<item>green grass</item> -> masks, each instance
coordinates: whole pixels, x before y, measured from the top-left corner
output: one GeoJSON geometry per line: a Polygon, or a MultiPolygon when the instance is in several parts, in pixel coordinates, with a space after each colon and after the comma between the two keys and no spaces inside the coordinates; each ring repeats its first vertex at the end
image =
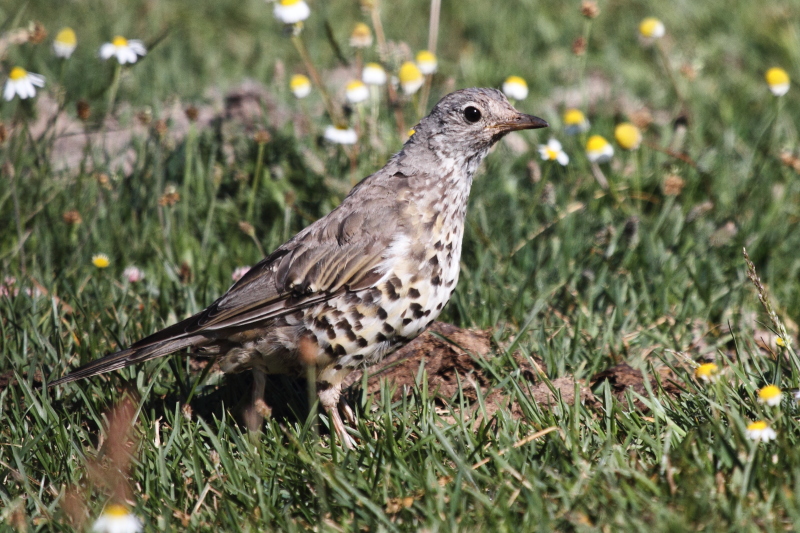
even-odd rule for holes
{"type": "MultiPolygon", "coordinates": [[[[39,19],[52,35],[65,24],[76,28],[80,48],[64,66],[53,58],[48,43],[13,45],[1,59],[4,73],[16,63],[48,77],[47,96],[56,98],[72,118],[79,98],[93,106],[89,129],[100,131],[114,68],[96,59],[97,47],[119,33],[152,45],[147,58],[124,71],[116,105],[124,128],[145,108],[158,120],[177,104],[221,112],[219,96],[249,78],[261,83],[278,107],[250,129],[236,123],[200,128],[187,140],[157,134],[152,125],[131,141],[133,165],[125,172],[95,145],[80,168],[62,170],[52,158],[50,138],[30,139],[23,129],[32,109],[17,100],[0,104],[0,119],[12,133],[0,146],[0,278],[16,277],[19,296],[0,298],[0,375],[19,380],[0,389],[0,529],[70,531],[69,500],[83,502],[87,529],[113,494],[91,467],[106,462],[108,415],[129,388],[137,399],[129,498],[148,530],[425,530],[578,531],[791,530],[800,520],[800,409],[787,394],[780,409],[758,404],[756,390],[772,382],[789,391],[800,387],[800,370],[786,349],[769,354],[756,344],[773,327],[748,279],[741,249],[746,247],[769,291],[769,298],[795,340],[800,319],[800,175],[779,160],[783,150],[797,150],[800,100],[796,86],[779,101],[768,92],[762,75],[778,64],[800,81],[800,6],[790,2],[602,2],[600,17],[587,23],[575,2],[444,2],[432,102],[451,87],[499,86],[510,73],[527,78],[532,94],[517,107],[551,121],[552,129],[524,135],[529,149],[519,154],[503,143],[489,156],[472,190],[459,286],[442,319],[464,327],[494,328],[497,344],[543,359],[550,379],[573,375],[582,380],[623,361],[651,375],[668,364],[683,392],[675,398],[656,386],[639,398],[649,411],[634,408],[635,393],[620,401],[605,384],[596,387],[597,406],[563,403],[548,409],[531,401],[512,352],[482,362],[495,387],[521,404],[525,418],[515,419],[503,409],[487,421],[459,415],[464,397],[435,400],[423,380],[407,399],[397,402],[355,393],[360,439],[356,451],[345,452],[305,416],[272,417],[260,433],[248,433],[234,416],[244,380],[201,382],[191,400],[192,416],[181,411],[201,375],[184,356],[173,357],[52,390],[36,389],[35,372],[49,379],[204,308],[227,289],[236,266],[253,264],[267,251],[339,203],[351,182],[378,169],[401,144],[385,101],[378,116],[382,147],[363,141],[354,166],[342,151],[318,141],[326,119],[318,91],[299,103],[287,91],[287,75],[305,68],[264,2],[101,2],[0,4],[3,32],[39,19]],[[612,140],[614,125],[645,106],[655,118],[639,152],[617,151],[613,164],[602,167],[615,193],[600,194],[578,139],[563,135],[564,94],[588,114],[594,132],[612,140]],[[635,27],[645,15],[659,16],[668,28],[663,45],[681,100],[656,49],[639,46],[635,27]],[[256,241],[240,230],[250,199],[258,149],[251,132],[259,127],[271,132],[251,219],[256,241]],[[539,160],[535,145],[552,135],[561,140],[573,160],[567,168],[539,160]],[[716,360],[722,376],[711,386],[696,382],[687,361],[716,360]],[[747,424],[757,418],[771,421],[777,441],[757,444],[744,437],[747,424]],[[668,174],[678,174],[686,183],[679,196],[665,196],[661,185],[668,174]],[[122,281],[122,270],[131,263],[145,270],[147,279],[137,285],[122,281]],[[571,43],[591,26],[587,56],[573,57],[571,43]],[[182,195],[174,207],[158,205],[168,185],[182,195]],[[102,251],[112,260],[105,271],[92,267],[91,256],[102,251]],[[519,440],[551,426],[559,429],[514,449],[519,440]],[[539,161],[543,179],[537,183],[529,177],[528,161],[539,161]],[[77,208],[83,223],[68,226],[61,215],[77,208]],[[672,127],[679,115],[689,120],[684,137],[672,127]],[[658,150],[668,149],[689,155],[694,166],[658,150]],[[278,123],[281,112],[309,126],[278,123]],[[692,66],[695,78],[680,74],[683,65],[692,66]]],[[[315,3],[302,37],[336,100],[346,79],[324,32],[325,19],[350,62],[347,37],[354,21],[368,20],[355,3],[315,3]]],[[[427,3],[386,1],[382,13],[388,39],[421,50],[427,42],[427,3]]],[[[417,120],[410,103],[404,107],[407,126],[417,120]]]]}

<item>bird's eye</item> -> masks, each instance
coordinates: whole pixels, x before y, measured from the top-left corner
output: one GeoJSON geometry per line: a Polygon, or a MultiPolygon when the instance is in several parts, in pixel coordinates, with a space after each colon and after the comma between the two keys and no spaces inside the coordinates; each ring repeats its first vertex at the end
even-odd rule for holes
{"type": "Polygon", "coordinates": [[[468,122],[475,123],[480,120],[482,115],[480,110],[472,106],[468,106],[463,110],[464,116],[468,122]]]}

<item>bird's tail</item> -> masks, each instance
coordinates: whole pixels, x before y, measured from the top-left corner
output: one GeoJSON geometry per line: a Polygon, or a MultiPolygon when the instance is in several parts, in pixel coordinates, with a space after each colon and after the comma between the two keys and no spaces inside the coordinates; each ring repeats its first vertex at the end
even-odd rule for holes
{"type": "Polygon", "coordinates": [[[133,364],[146,361],[166,355],[186,347],[201,345],[208,341],[207,337],[200,335],[193,335],[148,343],[146,339],[127,349],[116,352],[91,362],[77,369],[65,376],[47,385],[51,386],[62,384],[123,368],[133,364]]]}

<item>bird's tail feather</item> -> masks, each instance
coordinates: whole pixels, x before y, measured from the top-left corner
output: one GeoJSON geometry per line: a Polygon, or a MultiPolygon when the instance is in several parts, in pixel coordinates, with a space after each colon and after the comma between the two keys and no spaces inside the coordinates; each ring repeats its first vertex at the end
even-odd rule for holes
{"type": "Polygon", "coordinates": [[[52,386],[67,383],[84,378],[123,368],[133,364],[146,361],[166,355],[186,347],[203,344],[208,339],[200,334],[186,337],[171,339],[142,346],[136,346],[110,354],[89,363],[77,369],[65,376],[51,383],[47,386],[52,386]]]}

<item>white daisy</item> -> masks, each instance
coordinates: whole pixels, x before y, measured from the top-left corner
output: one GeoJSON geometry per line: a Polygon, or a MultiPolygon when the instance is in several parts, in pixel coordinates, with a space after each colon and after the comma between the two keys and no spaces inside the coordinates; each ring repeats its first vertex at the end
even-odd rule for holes
{"type": "Polygon", "coordinates": [[[121,36],[115,36],[110,43],[106,43],[101,46],[99,53],[100,57],[105,60],[115,57],[119,63],[123,65],[128,63],[132,64],[137,62],[138,58],[146,55],[147,51],[141,40],[133,39],[129,40],[121,36]]]}
{"type": "Polygon", "coordinates": [[[53,49],[56,56],[61,58],[68,59],[72,54],[76,48],[77,44],[76,34],[72,28],[66,27],[58,31],[53,43],[53,49]]]}
{"type": "Polygon", "coordinates": [[[565,111],[563,117],[565,128],[565,133],[569,135],[575,135],[589,131],[590,123],[582,111],[573,108],[565,111]]]}
{"type": "Polygon", "coordinates": [[[286,24],[294,24],[306,20],[310,15],[310,9],[304,0],[280,0],[275,3],[273,12],[275,17],[280,21],[286,24]]]}
{"type": "Polygon", "coordinates": [[[639,37],[643,45],[647,45],[651,44],[656,40],[662,38],[665,34],[665,25],[658,19],[653,17],[649,17],[642,20],[639,26],[639,37]]]}
{"type": "Polygon", "coordinates": [[[780,405],[783,397],[783,393],[779,387],[775,385],[767,385],[758,391],[758,401],[772,407],[780,405]]]}
{"type": "Polygon", "coordinates": [[[609,142],[603,137],[599,135],[592,135],[588,140],[586,146],[586,153],[589,160],[594,163],[604,163],[610,161],[613,156],[614,152],[613,148],[609,142]]]}
{"type": "Polygon", "coordinates": [[[307,76],[300,74],[292,75],[290,82],[290,89],[295,97],[299,99],[304,98],[310,94],[312,88],[310,80],[307,76]]]}
{"type": "Polygon", "coordinates": [[[347,84],[346,91],[346,97],[348,102],[354,104],[360,103],[366,101],[369,97],[369,89],[361,80],[353,80],[347,84]]]}
{"type": "Polygon", "coordinates": [[[555,160],[563,166],[566,166],[569,162],[569,157],[563,150],[561,143],[555,139],[550,139],[547,144],[539,146],[539,152],[542,159],[546,161],[549,160],[555,160]]]}
{"type": "Polygon", "coordinates": [[[365,84],[372,85],[384,85],[387,80],[387,75],[382,66],[376,63],[367,63],[364,67],[362,74],[362,79],[365,84]]]}
{"type": "Polygon", "coordinates": [[[398,75],[400,84],[403,90],[406,95],[411,95],[417,92],[421,88],[424,83],[424,76],[416,64],[407,60],[401,66],[398,75]]]}
{"type": "Polygon", "coordinates": [[[16,95],[21,99],[26,99],[35,96],[36,92],[35,87],[43,87],[45,83],[45,78],[38,74],[30,73],[20,66],[16,66],[11,69],[8,79],[5,84],[3,96],[8,101],[12,100],[16,95]]]}
{"type": "Polygon", "coordinates": [[[332,126],[333,125],[325,127],[324,138],[328,141],[337,144],[344,144],[348,145],[357,143],[357,133],[351,128],[332,126]]]}
{"type": "Polygon", "coordinates": [[[528,94],[528,87],[526,81],[522,78],[518,76],[510,76],[503,82],[502,90],[508,98],[515,100],[522,100],[526,98],[528,94]]]}
{"type": "Polygon", "coordinates": [[[423,74],[428,75],[436,72],[438,65],[437,57],[431,52],[427,50],[421,50],[416,56],[416,62],[419,69],[423,74]]]}
{"type": "Polygon", "coordinates": [[[145,277],[145,273],[140,269],[135,266],[129,266],[124,269],[123,274],[124,278],[130,283],[136,283],[142,281],[145,277]]]}
{"type": "Polygon", "coordinates": [[[92,526],[93,533],[140,533],[143,529],[142,524],[138,517],[129,512],[125,506],[117,504],[112,504],[107,506],[103,513],[92,526]]]}
{"type": "Polygon", "coordinates": [[[782,96],[787,93],[790,87],[790,79],[788,74],[784,69],[777,67],[773,67],[766,72],[765,77],[770,90],[775,96],[782,96]]]}
{"type": "Polygon", "coordinates": [[[746,431],[746,436],[751,440],[765,442],[776,439],[777,434],[765,421],[757,421],[748,425],[746,431]]]}
{"type": "Polygon", "coordinates": [[[373,39],[370,28],[364,22],[360,22],[355,25],[350,37],[350,45],[355,48],[365,48],[372,45],[373,39]]]}

